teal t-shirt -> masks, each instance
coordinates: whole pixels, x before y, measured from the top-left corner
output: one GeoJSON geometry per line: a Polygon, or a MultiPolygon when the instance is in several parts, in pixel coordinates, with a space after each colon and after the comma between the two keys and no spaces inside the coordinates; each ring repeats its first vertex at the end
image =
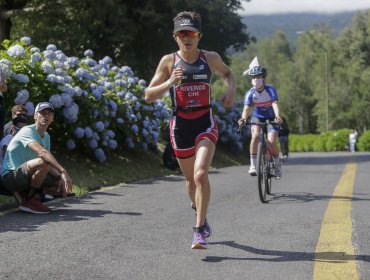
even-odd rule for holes
{"type": "Polygon", "coordinates": [[[24,127],[15,135],[9,144],[3,162],[3,171],[1,175],[5,175],[10,171],[14,170],[18,167],[24,163],[28,161],[40,157],[36,153],[27,147],[29,143],[33,142],[37,142],[47,150],[50,152],[50,136],[46,131],[43,137],[40,136],[36,129],[36,125],[32,124],[24,127]]]}

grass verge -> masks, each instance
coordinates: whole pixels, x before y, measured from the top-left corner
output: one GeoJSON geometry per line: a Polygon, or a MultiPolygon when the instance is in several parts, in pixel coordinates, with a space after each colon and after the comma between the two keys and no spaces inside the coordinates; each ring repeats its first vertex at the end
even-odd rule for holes
{"type": "MultiPolygon", "coordinates": [[[[78,196],[82,195],[90,191],[116,185],[120,183],[127,183],[140,180],[165,176],[173,174],[182,174],[179,170],[173,171],[164,167],[162,161],[162,154],[164,147],[162,144],[158,144],[158,150],[145,153],[140,153],[121,155],[110,155],[108,161],[104,163],[99,163],[91,159],[75,154],[56,155],[57,160],[67,169],[73,181],[73,191],[78,196]]],[[[212,168],[220,168],[229,166],[249,164],[249,159],[247,154],[236,154],[232,153],[223,147],[217,147],[213,161],[212,168]]],[[[13,197],[4,196],[0,195],[0,202],[13,202],[13,197]]]]}

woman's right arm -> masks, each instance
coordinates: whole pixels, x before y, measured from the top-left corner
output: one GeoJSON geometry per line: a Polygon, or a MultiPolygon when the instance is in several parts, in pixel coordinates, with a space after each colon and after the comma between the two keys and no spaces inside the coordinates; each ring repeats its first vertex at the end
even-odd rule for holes
{"type": "Polygon", "coordinates": [[[169,70],[173,64],[173,55],[169,54],[164,56],[161,60],[151,81],[149,85],[145,90],[145,102],[150,104],[163,95],[174,83],[174,79],[171,80],[172,76],[169,70]]]}

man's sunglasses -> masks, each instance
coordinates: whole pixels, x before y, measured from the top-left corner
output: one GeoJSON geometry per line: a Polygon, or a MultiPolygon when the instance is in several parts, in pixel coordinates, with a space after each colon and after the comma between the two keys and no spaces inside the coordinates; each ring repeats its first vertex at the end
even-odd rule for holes
{"type": "Polygon", "coordinates": [[[193,38],[199,36],[199,32],[185,30],[183,31],[179,31],[175,33],[175,37],[176,36],[180,38],[184,38],[186,36],[193,38]]]}

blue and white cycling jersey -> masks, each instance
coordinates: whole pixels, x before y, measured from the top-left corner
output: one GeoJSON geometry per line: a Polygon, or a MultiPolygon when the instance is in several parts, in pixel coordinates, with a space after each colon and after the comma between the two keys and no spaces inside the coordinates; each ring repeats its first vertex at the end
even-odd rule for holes
{"type": "Polygon", "coordinates": [[[254,109],[252,117],[263,118],[274,118],[275,116],[272,106],[273,101],[278,101],[278,97],[276,89],[273,86],[266,84],[262,92],[257,92],[256,88],[252,87],[245,95],[244,105],[247,105],[251,107],[254,106],[254,109]]]}

